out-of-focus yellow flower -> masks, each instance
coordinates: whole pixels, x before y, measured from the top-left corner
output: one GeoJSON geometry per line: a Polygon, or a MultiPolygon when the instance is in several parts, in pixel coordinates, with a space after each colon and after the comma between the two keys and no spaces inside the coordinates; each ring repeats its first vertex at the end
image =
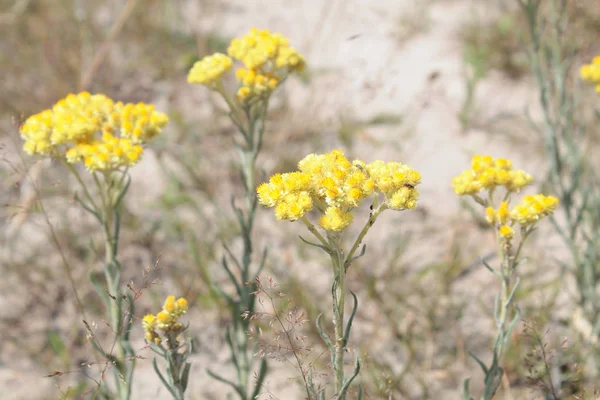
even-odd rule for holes
{"type": "Polygon", "coordinates": [[[176,303],[175,296],[168,296],[165,301],[162,309],[168,313],[173,313],[175,310],[176,303]]]}
{"type": "Polygon", "coordinates": [[[596,92],[600,92],[600,56],[595,56],[592,63],[583,65],[580,69],[580,75],[582,80],[589,82],[595,85],[596,92]]]}
{"type": "Polygon", "coordinates": [[[180,315],[181,315],[186,313],[188,309],[188,304],[186,299],[184,298],[180,298],[176,301],[176,305],[175,312],[180,315]]]}
{"type": "Polygon", "coordinates": [[[496,221],[496,212],[493,207],[489,206],[487,206],[485,212],[486,216],[486,220],[489,224],[494,225],[496,221]]]}
{"type": "Polygon", "coordinates": [[[241,68],[237,70],[236,75],[242,86],[238,89],[237,96],[239,101],[245,101],[251,98],[268,96],[273,91],[276,89],[279,83],[279,78],[273,74],[267,73],[263,75],[253,70],[248,70],[241,68]]]}
{"type": "Polygon", "coordinates": [[[459,195],[473,195],[478,193],[482,190],[492,190],[499,186],[504,186],[508,191],[517,192],[522,188],[532,182],[532,177],[528,174],[521,170],[513,170],[512,161],[502,158],[494,159],[488,155],[485,156],[477,155],[472,158],[471,169],[464,171],[459,175],[453,178],[452,182],[455,192],[459,195]]]}
{"type": "Polygon", "coordinates": [[[319,225],[328,231],[334,231],[338,232],[341,231],[351,224],[353,219],[353,215],[349,212],[345,212],[336,207],[328,207],[323,216],[319,220],[319,225]]]}
{"type": "Polygon", "coordinates": [[[512,228],[511,227],[506,225],[502,225],[499,229],[498,232],[501,237],[507,240],[511,240],[514,235],[514,232],[512,228]]]}
{"type": "Polygon", "coordinates": [[[211,87],[215,85],[228,70],[232,68],[233,60],[229,57],[220,53],[216,53],[205,57],[194,64],[188,75],[188,82],[202,84],[211,87]]]}
{"type": "Polygon", "coordinates": [[[521,203],[515,206],[511,212],[511,218],[523,226],[527,226],[535,224],[540,219],[553,213],[558,204],[558,199],[553,196],[546,196],[542,194],[525,196],[521,203]]]}
{"type": "Polygon", "coordinates": [[[113,170],[134,165],[140,160],[143,149],[141,145],[160,133],[169,119],[165,114],[155,111],[154,106],[142,103],[132,104],[115,103],[109,98],[101,94],[93,95],[87,92],[72,94],[60,100],[50,109],[29,117],[21,127],[21,135],[25,141],[24,150],[30,154],[39,154],[62,158],[70,163],[83,162],[89,170],[113,170]]]}
{"type": "Polygon", "coordinates": [[[339,149],[326,154],[310,154],[298,163],[299,171],[285,174],[277,174],[271,177],[268,183],[264,183],[257,188],[258,200],[263,206],[275,208],[275,214],[278,219],[296,220],[301,218],[315,206],[324,215],[320,220],[320,226],[329,231],[341,231],[352,222],[351,210],[359,206],[364,199],[376,193],[381,194],[388,208],[399,210],[415,208],[419,192],[414,187],[420,183],[420,174],[408,166],[396,162],[388,163],[379,160],[367,165],[358,159],[351,163],[339,149]]]}
{"type": "Polygon", "coordinates": [[[502,225],[506,224],[510,219],[510,213],[508,205],[508,202],[504,201],[500,203],[500,205],[496,214],[498,223],[502,225]]]}
{"type": "Polygon", "coordinates": [[[161,342],[160,336],[156,333],[156,329],[159,329],[165,332],[177,333],[184,328],[179,319],[179,318],[188,311],[188,304],[186,298],[180,298],[176,300],[175,296],[167,296],[163,305],[163,309],[155,315],[149,314],[142,319],[142,324],[144,328],[146,340],[158,344],[161,342]]]}
{"type": "Polygon", "coordinates": [[[248,33],[231,41],[228,51],[230,57],[219,53],[205,57],[194,65],[188,76],[188,82],[203,84],[215,90],[220,90],[217,84],[225,73],[232,67],[233,59],[240,61],[246,67],[237,69],[236,76],[240,84],[236,91],[236,97],[243,105],[253,101],[267,98],[289,74],[303,70],[305,66],[305,61],[298,51],[289,45],[289,40],[279,33],[272,33],[268,30],[259,30],[253,27],[248,33]]]}
{"type": "Polygon", "coordinates": [[[300,71],[304,66],[304,61],[302,57],[294,48],[289,46],[289,40],[280,34],[276,33],[272,33],[268,30],[259,30],[253,27],[248,33],[241,37],[233,39],[228,49],[228,54],[232,57],[243,62],[247,69],[264,69],[272,70],[285,68],[288,71],[300,71]]]}
{"type": "Polygon", "coordinates": [[[144,315],[143,321],[142,323],[145,330],[154,330],[156,327],[156,318],[153,314],[149,314],[145,316],[144,315]]]}

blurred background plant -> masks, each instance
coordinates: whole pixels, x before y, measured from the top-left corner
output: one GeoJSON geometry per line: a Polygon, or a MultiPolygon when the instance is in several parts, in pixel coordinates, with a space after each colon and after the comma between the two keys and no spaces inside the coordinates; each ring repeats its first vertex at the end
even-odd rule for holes
{"type": "Polygon", "coordinates": [[[167,296],[162,310],[155,315],[151,314],[144,316],[142,323],[145,333],[145,338],[153,352],[165,360],[166,364],[166,378],[160,370],[155,357],[153,361],[153,367],[160,380],[175,400],[183,400],[188,384],[191,365],[188,359],[192,351],[192,341],[188,339],[181,341],[180,338],[187,328],[179,321],[180,317],[188,311],[187,299],[181,298],[176,300],[174,296],[167,296]],[[156,331],[161,331],[162,335],[156,331]]]}
{"type": "MultiPolygon", "coordinates": [[[[485,373],[482,400],[488,400],[494,397],[504,377],[504,356],[510,345],[511,335],[520,319],[520,309],[514,301],[520,278],[517,268],[524,260],[521,256],[523,246],[539,220],[553,213],[559,203],[557,198],[541,194],[525,196],[523,200],[513,208],[508,208],[514,194],[519,192],[532,182],[532,176],[521,170],[514,170],[510,160],[499,158],[495,159],[489,156],[473,156],[471,168],[453,179],[452,183],[457,194],[470,196],[479,204],[485,208],[485,219],[495,229],[500,265],[496,268],[490,266],[486,260],[482,261],[486,268],[496,276],[501,284],[501,289],[495,297],[493,314],[497,331],[492,351],[492,361],[488,366],[470,350],[469,353],[485,373]],[[514,244],[515,228],[519,233],[518,245],[514,244]],[[498,197],[502,200],[498,204],[498,197]]],[[[469,393],[470,377],[463,383],[463,399],[473,400],[469,393]]]]}
{"type": "MultiPolygon", "coordinates": [[[[577,53],[582,40],[578,36],[580,27],[572,17],[575,12],[584,12],[586,6],[563,0],[544,2],[537,0],[519,0],[520,7],[527,20],[529,46],[527,50],[529,64],[539,91],[539,104],[543,117],[543,124],[537,124],[530,116],[530,121],[542,137],[547,164],[547,178],[542,184],[543,189],[553,192],[559,197],[562,213],[552,220],[555,228],[570,253],[570,259],[558,261],[566,273],[574,278],[576,284],[573,299],[579,307],[573,314],[572,326],[579,329],[583,340],[590,346],[592,357],[586,358],[592,372],[598,377],[600,357],[598,342],[600,333],[600,295],[597,288],[600,283],[600,183],[596,172],[597,164],[591,155],[592,143],[597,140],[593,126],[598,117],[597,113],[591,119],[586,114],[586,104],[577,80],[578,76],[577,53]]],[[[590,99],[593,105],[598,100],[590,99]]]]}

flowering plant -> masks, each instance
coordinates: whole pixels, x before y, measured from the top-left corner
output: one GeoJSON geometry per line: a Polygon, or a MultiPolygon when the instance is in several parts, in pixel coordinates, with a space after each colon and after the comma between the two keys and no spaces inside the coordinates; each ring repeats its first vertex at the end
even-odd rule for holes
{"type": "Polygon", "coordinates": [[[166,373],[166,378],[160,371],[155,358],[153,362],[154,369],[163,384],[171,394],[174,400],[183,400],[187,386],[191,365],[187,360],[192,350],[191,340],[181,341],[180,336],[186,329],[178,319],[188,311],[188,304],[186,298],[180,298],[176,300],[174,296],[168,296],[165,301],[162,310],[155,315],[151,314],[144,316],[142,323],[145,333],[145,338],[152,350],[167,362],[166,373]]]}
{"type": "MultiPolygon", "coordinates": [[[[135,354],[129,342],[130,327],[133,316],[133,300],[129,294],[120,293],[120,280],[122,267],[117,258],[120,226],[121,203],[129,186],[128,169],[140,161],[144,144],[160,133],[169,119],[166,115],[155,110],[155,106],[142,103],[136,104],[117,102],[101,94],[93,95],[87,92],[71,94],[60,100],[51,108],[29,117],[21,126],[21,135],[24,140],[24,151],[31,155],[39,155],[57,159],[67,166],[82,188],[85,197],[75,196],[84,209],[92,214],[102,227],[105,247],[104,282],[98,281],[94,274],[90,273],[92,284],[104,302],[110,316],[110,326],[116,336],[115,347],[116,355],[106,353],[98,343],[92,342],[105,359],[117,367],[113,370],[118,399],[127,400],[131,395],[131,386],[135,364],[135,354]],[[81,162],[92,176],[92,182],[87,182],[76,167],[81,162]]],[[[115,398],[104,387],[101,394],[106,398],[115,398]]]]}
{"type": "MultiPolygon", "coordinates": [[[[357,357],[352,375],[346,378],[344,372],[344,356],[349,339],[353,320],[358,306],[358,299],[351,291],[354,301],[353,310],[346,324],[344,320],[345,290],[345,276],[353,261],[365,253],[366,244],[359,255],[355,254],[367,233],[381,213],[388,209],[403,211],[416,208],[419,191],[415,188],[420,182],[420,174],[409,166],[396,162],[385,163],[379,160],[368,164],[360,160],[350,162],[339,149],[326,154],[310,154],[298,163],[299,171],[271,176],[269,183],[264,183],[257,188],[259,202],[264,206],[274,208],[276,219],[295,221],[300,219],[319,242],[315,243],[302,240],[327,252],[330,256],[333,270],[332,301],[334,333],[333,341],[321,326],[321,314],[317,319],[318,331],[328,347],[335,376],[336,399],[345,399],[350,385],[360,370],[360,362],[357,357]],[[344,250],[342,244],[342,232],[355,220],[352,211],[368,198],[372,199],[370,216],[348,252],[344,250]],[[307,214],[314,208],[319,212],[318,226],[326,232],[324,237],[310,220],[307,214]]],[[[324,396],[324,392],[318,393],[310,379],[306,383],[307,397],[316,399],[324,396]]]]}
{"type": "MultiPolygon", "coordinates": [[[[465,171],[451,181],[458,196],[468,195],[485,208],[485,219],[495,230],[501,262],[499,268],[493,268],[486,261],[482,262],[501,282],[501,289],[495,300],[494,314],[498,331],[493,348],[493,357],[491,365],[487,366],[474,354],[470,353],[482,368],[485,375],[485,385],[482,400],[488,400],[493,397],[501,382],[504,371],[500,365],[511,334],[520,316],[518,306],[513,302],[515,293],[520,281],[516,270],[518,265],[524,261],[520,257],[523,245],[534,229],[538,221],[554,212],[558,204],[558,198],[541,194],[525,196],[522,201],[511,209],[509,205],[512,196],[531,183],[533,178],[523,170],[514,170],[511,160],[501,158],[493,159],[490,155],[482,156],[477,155],[472,158],[471,169],[465,171]],[[515,249],[515,227],[520,233],[520,239],[515,249]],[[501,198],[499,205],[497,201],[498,194],[501,198]]],[[[469,378],[464,381],[464,399],[468,400],[472,399],[469,394],[469,378]]]]}
{"type": "Polygon", "coordinates": [[[261,150],[270,96],[291,74],[301,71],[305,66],[304,59],[282,34],[253,28],[247,34],[232,40],[228,49],[228,55],[217,53],[206,57],[195,63],[188,75],[188,82],[203,85],[219,94],[228,105],[231,119],[241,135],[242,143],[234,142],[241,161],[240,169],[245,188],[245,208],[241,209],[233,205],[243,240],[243,254],[237,258],[225,243],[225,251],[229,257],[224,257],[222,263],[237,293],[233,297],[220,287],[216,287],[226,301],[231,312],[232,325],[226,331],[225,339],[229,346],[232,361],[237,373],[236,381],[207,370],[209,374],[216,379],[229,385],[242,400],[254,399],[260,392],[267,370],[266,358],[261,360],[254,385],[250,381],[253,369],[251,359],[254,353],[248,342],[248,336],[251,320],[243,317],[244,313],[254,313],[256,285],[247,282],[253,282],[265,265],[266,248],[257,268],[252,268],[253,244],[252,233],[256,208],[255,179],[256,161],[261,150]],[[225,74],[233,67],[235,61],[241,63],[235,74],[238,84],[233,94],[227,90],[224,81],[225,74]],[[238,273],[234,273],[230,265],[230,259],[237,268],[238,273]]]}

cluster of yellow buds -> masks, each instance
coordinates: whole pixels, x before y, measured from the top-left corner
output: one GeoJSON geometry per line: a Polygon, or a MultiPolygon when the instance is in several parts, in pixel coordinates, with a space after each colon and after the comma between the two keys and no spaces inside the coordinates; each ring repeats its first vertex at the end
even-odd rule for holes
{"type": "Polygon", "coordinates": [[[157,328],[168,334],[177,334],[184,329],[183,323],[179,322],[180,317],[188,311],[188,306],[186,298],[180,298],[176,300],[174,296],[168,296],[165,301],[162,310],[155,315],[151,314],[144,316],[142,323],[145,333],[145,337],[148,342],[159,344],[163,341],[157,332],[157,328]]]}
{"type": "Polygon", "coordinates": [[[459,176],[453,178],[452,182],[455,192],[459,195],[473,195],[485,189],[490,191],[499,186],[504,186],[510,192],[517,192],[532,182],[532,176],[521,170],[513,170],[511,161],[501,158],[493,159],[490,155],[483,156],[477,155],[472,158],[472,166],[470,170],[463,171],[459,176]]]}
{"type": "Polygon", "coordinates": [[[490,206],[486,208],[486,220],[492,225],[496,226],[501,237],[510,239],[515,235],[512,226],[517,223],[524,227],[532,226],[542,218],[553,213],[558,204],[558,199],[553,196],[546,196],[542,194],[524,196],[523,200],[509,211],[508,201],[502,201],[497,210],[490,206]]]}
{"type": "Polygon", "coordinates": [[[592,63],[583,65],[580,70],[580,75],[583,80],[593,83],[597,92],[600,92],[600,56],[596,56],[592,61],[592,63]]]}
{"type": "Polygon", "coordinates": [[[492,198],[491,194],[489,199],[481,199],[486,206],[485,215],[486,220],[497,229],[499,236],[506,240],[510,240],[514,235],[513,225],[518,224],[523,228],[531,227],[542,218],[551,214],[557,207],[559,201],[556,197],[539,194],[525,196],[522,201],[510,210],[508,201],[510,193],[516,191],[530,183],[532,179],[530,175],[520,170],[512,170],[512,161],[500,158],[495,160],[489,156],[474,156],[472,160],[472,169],[464,172],[453,179],[454,189],[458,195],[474,195],[484,188],[491,193],[497,186],[505,186],[507,192],[505,200],[501,202],[498,208],[494,208],[493,204],[489,204],[492,198]]]}
{"type": "Polygon", "coordinates": [[[385,163],[379,160],[367,165],[361,160],[349,161],[340,150],[333,150],[330,154],[310,154],[298,163],[299,171],[271,176],[269,183],[264,183],[257,188],[259,202],[266,207],[274,207],[276,219],[294,221],[304,217],[306,213],[315,207],[322,215],[319,220],[319,226],[328,231],[341,231],[351,224],[353,217],[351,213],[364,199],[375,194],[382,194],[385,207],[397,210],[412,209],[416,207],[419,192],[414,187],[420,183],[420,174],[409,166],[396,162],[385,163]]]}
{"type": "Polygon", "coordinates": [[[29,155],[38,154],[67,159],[70,164],[82,161],[89,170],[93,171],[97,170],[110,171],[126,166],[133,166],[139,161],[143,150],[142,145],[160,133],[168,120],[167,115],[156,111],[154,106],[142,103],[135,104],[116,102],[101,94],[92,95],[86,92],[71,94],[57,102],[51,109],[43,111],[28,118],[21,127],[21,136],[25,140],[24,149],[29,155]]]}
{"type": "Polygon", "coordinates": [[[253,28],[246,35],[232,40],[228,49],[228,56],[220,53],[216,53],[195,63],[188,76],[188,82],[202,84],[214,90],[222,91],[221,77],[232,68],[233,59],[240,61],[246,68],[240,68],[235,72],[240,85],[235,95],[242,104],[253,99],[268,97],[290,73],[302,71],[305,66],[304,60],[297,50],[289,45],[289,40],[279,33],[272,33],[267,30],[260,30],[253,28]]]}

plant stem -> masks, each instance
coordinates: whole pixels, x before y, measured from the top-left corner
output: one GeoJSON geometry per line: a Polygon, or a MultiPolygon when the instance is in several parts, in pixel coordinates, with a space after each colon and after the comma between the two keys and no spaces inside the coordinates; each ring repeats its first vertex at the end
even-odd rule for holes
{"type": "Polygon", "coordinates": [[[335,354],[333,367],[335,376],[336,388],[336,393],[340,393],[344,382],[344,315],[345,293],[345,279],[344,256],[341,246],[341,238],[339,233],[328,233],[329,240],[332,245],[332,249],[331,257],[335,283],[333,293],[333,321],[335,332],[335,354]]]}

